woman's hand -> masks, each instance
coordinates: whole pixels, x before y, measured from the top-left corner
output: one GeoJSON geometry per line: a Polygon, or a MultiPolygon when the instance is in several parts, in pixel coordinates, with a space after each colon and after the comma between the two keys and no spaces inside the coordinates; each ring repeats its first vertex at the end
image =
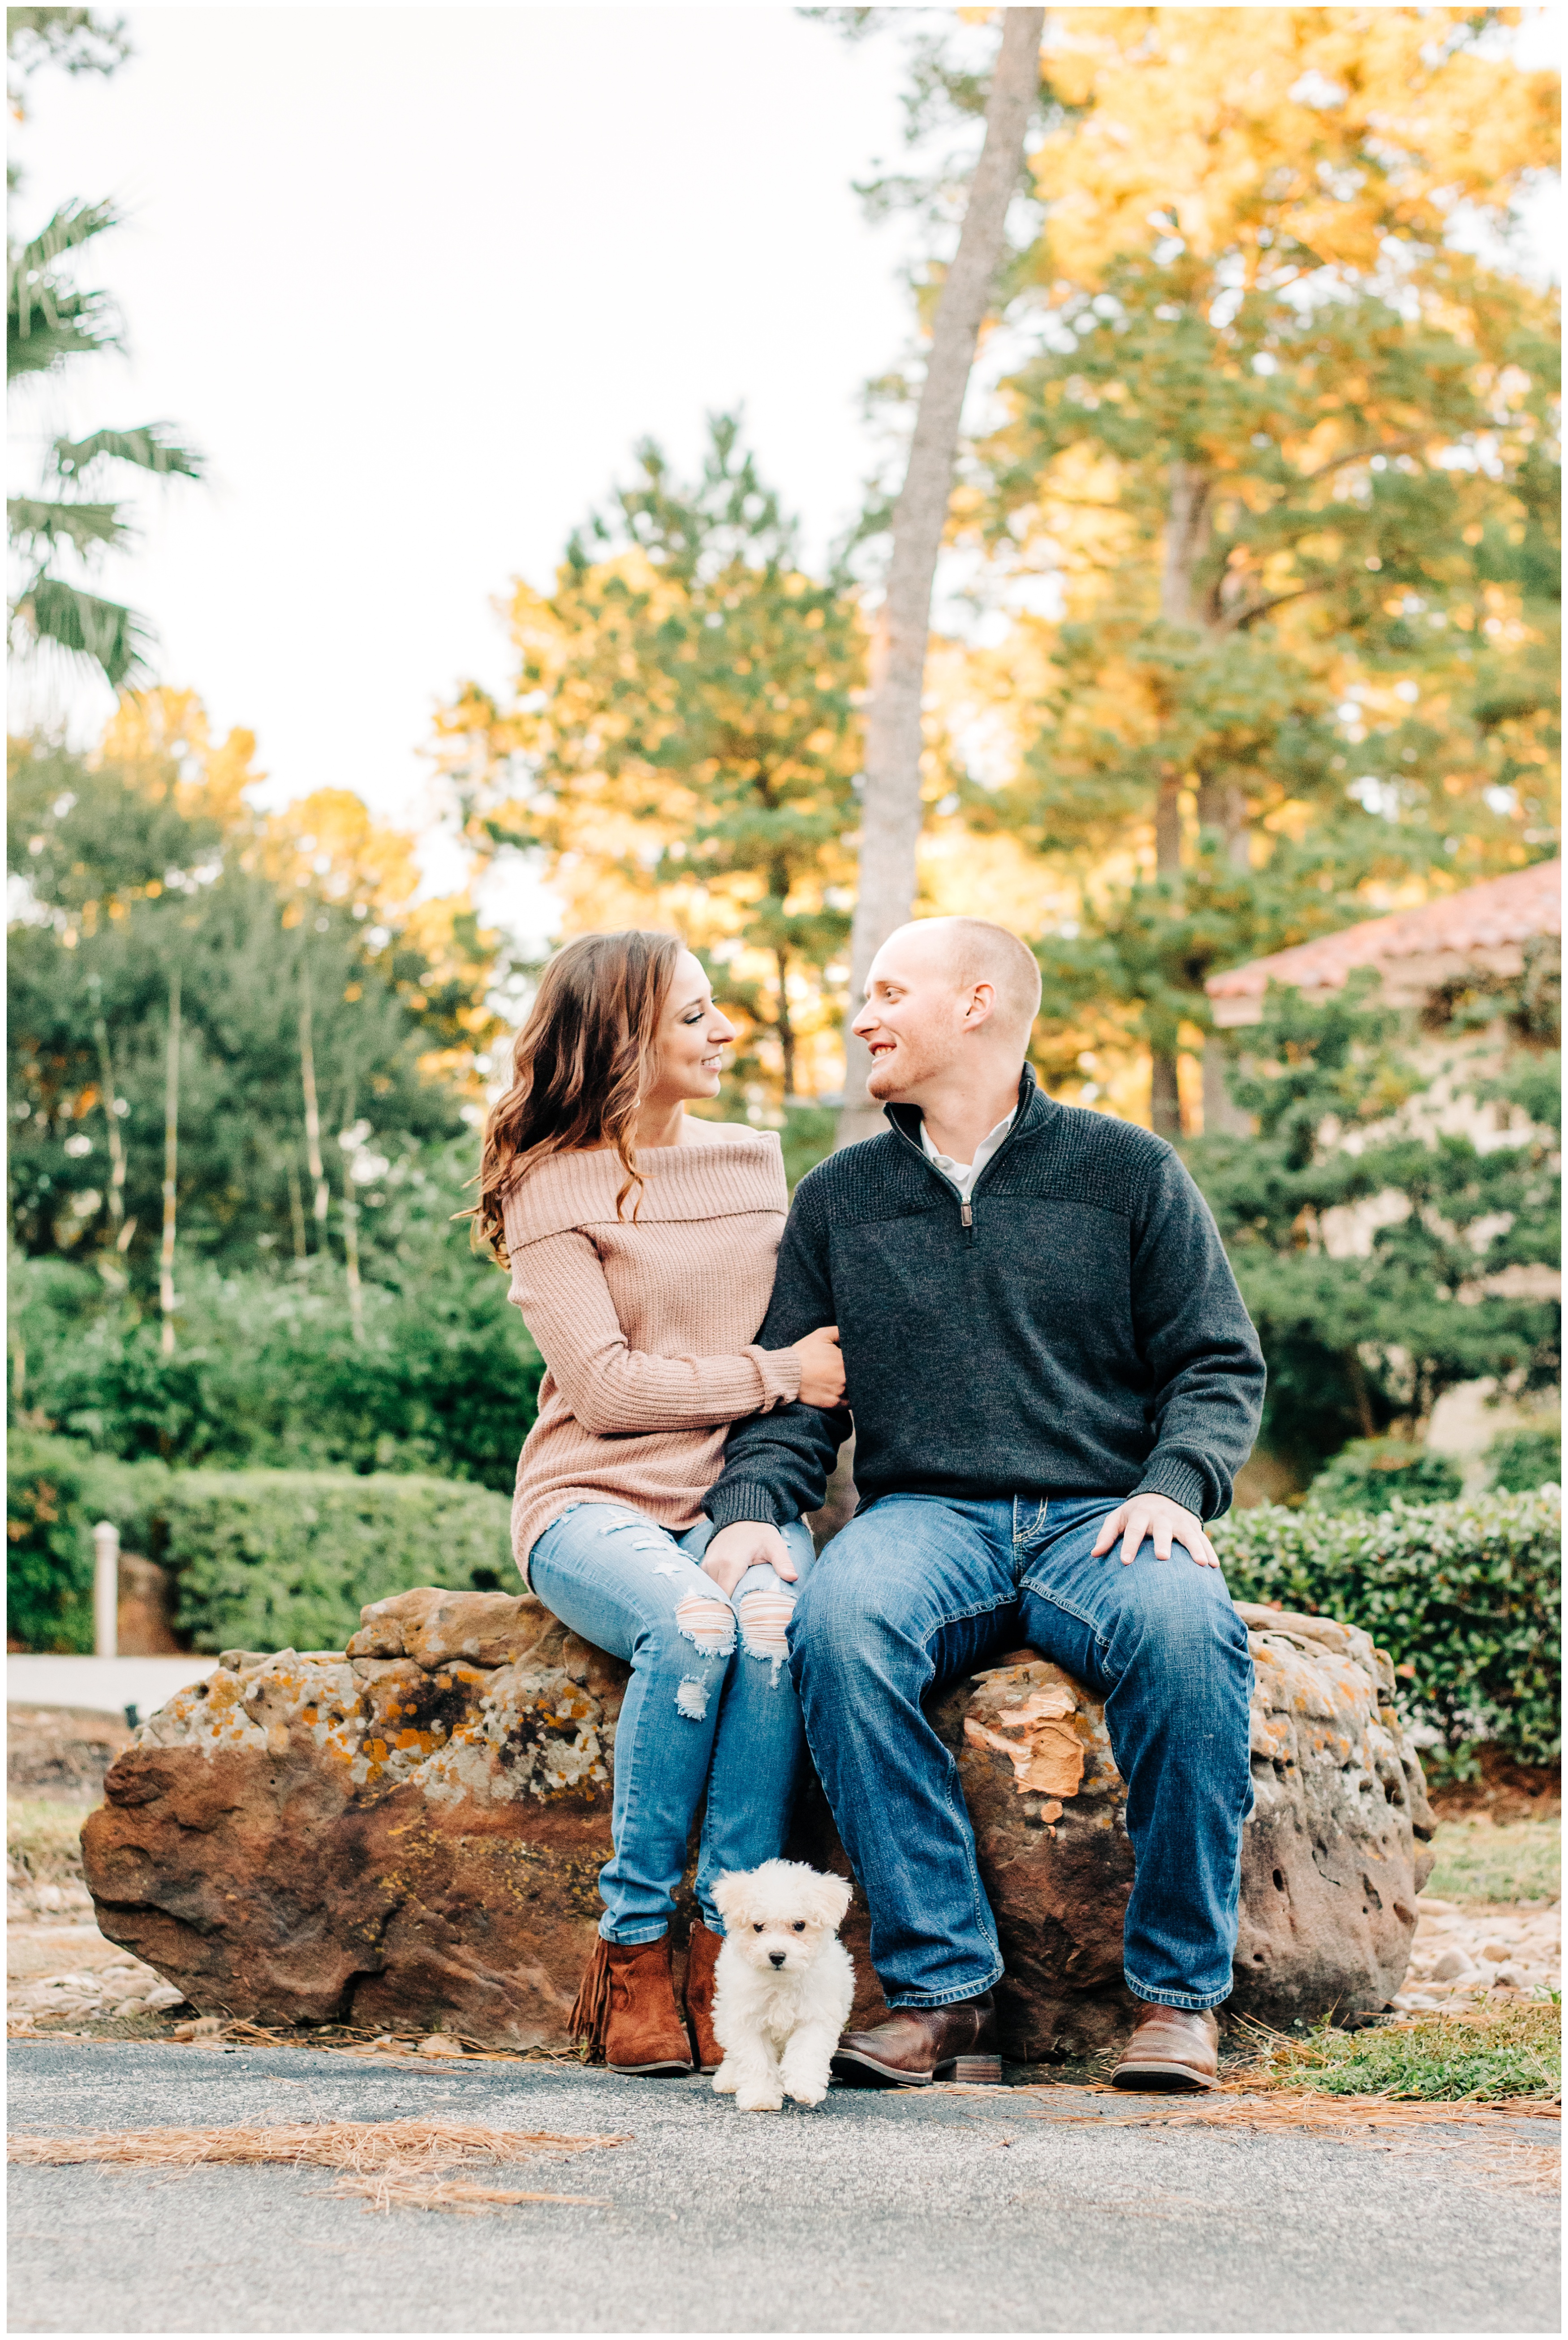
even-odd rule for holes
{"type": "Polygon", "coordinates": [[[728,1597],[752,1565],[769,1563],[784,1581],[794,1581],[799,1572],[790,1557],[781,1530],[769,1523],[742,1522],[722,1529],[710,1541],[700,1565],[728,1597]]]}
{"type": "Polygon", "coordinates": [[[831,1409],[842,1404],[846,1384],[846,1373],[839,1344],[839,1337],[836,1324],[818,1328],[792,1346],[800,1363],[799,1402],[822,1409],[831,1409]]]}

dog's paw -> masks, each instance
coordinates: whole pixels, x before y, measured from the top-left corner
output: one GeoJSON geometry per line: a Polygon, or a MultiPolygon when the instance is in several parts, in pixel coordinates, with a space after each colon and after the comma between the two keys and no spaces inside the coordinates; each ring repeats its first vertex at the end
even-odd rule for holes
{"type": "Polygon", "coordinates": [[[787,2093],[791,2099],[804,2106],[815,2106],[823,2101],[828,2094],[827,2084],[812,2078],[786,2079],[787,2093]]]}
{"type": "Polygon", "coordinates": [[[739,2084],[727,2061],[722,2063],[712,2076],[711,2085],[714,2092],[720,2094],[735,2094],[739,2084]]]}
{"type": "Polygon", "coordinates": [[[754,2084],[739,2087],[735,2092],[737,2108],[745,2111],[776,2111],[782,2108],[784,2098],[778,2089],[754,2084]]]}

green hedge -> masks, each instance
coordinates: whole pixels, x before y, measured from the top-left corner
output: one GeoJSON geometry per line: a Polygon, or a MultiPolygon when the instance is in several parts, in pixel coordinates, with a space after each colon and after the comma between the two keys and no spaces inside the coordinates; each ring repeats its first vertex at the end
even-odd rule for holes
{"type": "Polygon", "coordinates": [[[428,1583],[452,1589],[521,1589],[510,1553],[508,1499],[472,1483],[391,1474],[362,1475],[258,1470],[245,1472],[189,1472],[172,1474],[164,1508],[166,1563],[179,1574],[179,1623],[201,1650],[340,1647],[357,1626],[362,1604],[428,1583]]]}
{"type": "Polygon", "coordinates": [[[1494,1489],[1523,1492],[1549,1482],[1561,1483],[1562,1442],[1560,1424],[1553,1423],[1506,1433],[1493,1440],[1484,1455],[1494,1489]]]}
{"type": "Polygon", "coordinates": [[[342,1646],[365,1602],[423,1583],[460,1589],[521,1589],[510,1551],[508,1500],[477,1484],[403,1475],[270,1471],[173,1471],[154,1461],[127,1464],[69,1440],[14,1432],[8,1453],[8,1597],[10,1634],[35,1650],[92,1650],[93,1524],[105,1517],[120,1527],[123,1549],[144,1552],[176,1572],[179,1626],[199,1649],[342,1646]]]}
{"type": "Polygon", "coordinates": [[[1451,1456],[1393,1438],[1351,1441],[1312,1482],[1306,1498],[1308,1508],[1339,1514],[1380,1512],[1396,1498],[1404,1502],[1426,1505],[1458,1499],[1463,1488],[1463,1471],[1451,1456]]]}
{"type": "Polygon", "coordinates": [[[9,1636],[34,1649],[65,1652],[91,1651],[94,1643],[92,1525],[107,1518],[120,1528],[123,1548],[158,1556],[161,1505],[173,1474],[158,1462],[126,1462],[67,1439],[14,1430],[7,1440],[7,1618],[9,1636]]]}
{"type": "Polygon", "coordinates": [[[1267,1505],[1231,1515],[1212,1531],[1233,1597],[1342,1618],[1366,1630],[1394,1658],[1406,1714],[1437,1726],[1450,1750],[1485,1737],[1523,1763],[1554,1764],[1561,1750],[1560,1614],[1561,1496],[1554,1489],[1515,1494],[1494,1492],[1470,1501],[1411,1506],[1395,1500],[1379,1514],[1345,1516],[1267,1505]]]}

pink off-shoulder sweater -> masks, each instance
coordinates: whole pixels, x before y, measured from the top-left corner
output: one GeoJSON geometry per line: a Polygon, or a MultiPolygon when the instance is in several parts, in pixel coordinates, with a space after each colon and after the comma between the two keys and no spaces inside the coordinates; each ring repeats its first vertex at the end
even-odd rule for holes
{"type": "Polygon", "coordinates": [[[618,1219],[615,1198],[626,1175],[613,1150],[549,1156],[507,1197],[502,1214],[511,1273],[511,1292],[546,1363],[536,1422],[520,1454],[512,1510],[512,1549],[525,1579],[532,1544],[571,1503],[610,1501],[636,1507],[678,1535],[698,1523],[702,1498],[719,1474],[728,1424],[798,1398],[800,1365],[792,1351],[765,1352],[754,1344],[769,1302],[789,1199],[778,1133],[690,1122],[693,1142],[639,1152],[641,1198],[634,1188],[618,1219]]]}

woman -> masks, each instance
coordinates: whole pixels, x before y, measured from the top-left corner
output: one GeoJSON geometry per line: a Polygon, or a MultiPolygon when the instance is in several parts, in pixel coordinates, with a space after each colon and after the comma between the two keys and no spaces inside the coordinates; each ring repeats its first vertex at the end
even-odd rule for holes
{"type": "Polygon", "coordinates": [[[629,931],[572,941],[551,960],[514,1051],[514,1082],[487,1124],[477,1215],[546,1363],[537,1422],[521,1453],[513,1511],[513,1550],[531,1590],[573,1631],[632,1665],[616,1735],[611,1858],[599,1876],[605,1913],[571,2023],[619,2071],[689,2074],[693,2052],[672,1988],[670,1921],[694,1813],[707,1790],[685,1997],[701,2069],[721,2060],[710,2027],[712,1978],[723,1932],[711,1889],[725,1870],[747,1870],[782,1851],[803,1739],[783,1632],[814,1548],[803,1522],[784,1531],[789,1562],[753,1568],[730,1588],[702,1569],[711,1529],[700,1506],[719,1472],[728,1423],[796,1401],[828,1407],[840,1401],[845,1380],[833,1327],[776,1353],[754,1345],[769,1294],[788,1196],[778,1134],[689,1118],[686,1102],[718,1094],[723,1046],[734,1038],[697,960],[670,935],[629,931]]]}

